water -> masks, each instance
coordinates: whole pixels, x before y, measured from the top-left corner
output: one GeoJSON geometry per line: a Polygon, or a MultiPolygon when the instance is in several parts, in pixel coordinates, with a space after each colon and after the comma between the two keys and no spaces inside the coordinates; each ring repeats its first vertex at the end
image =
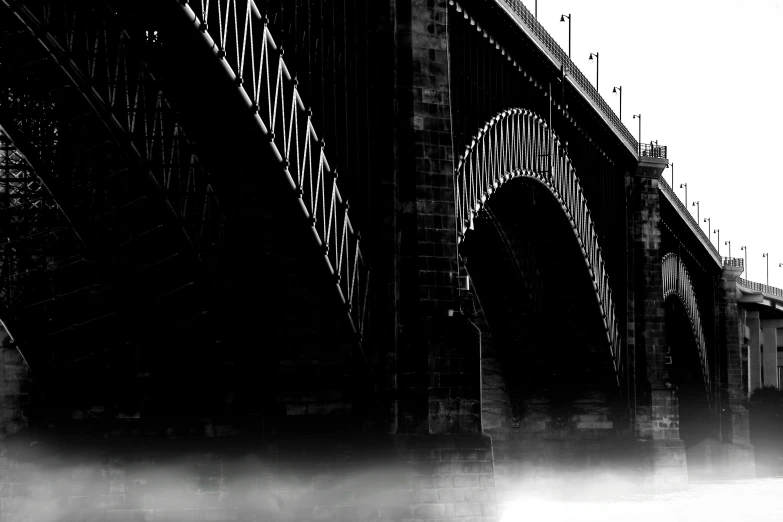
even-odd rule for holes
{"type": "Polygon", "coordinates": [[[783,478],[768,478],[693,484],[685,491],[653,495],[640,495],[602,501],[580,500],[571,501],[530,498],[511,503],[502,511],[501,522],[518,522],[536,520],[545,520],[549,522],[602,522],[607,521],[640,522],[736,522],[741,521],[756,522],[783,521],[783,478]]]}

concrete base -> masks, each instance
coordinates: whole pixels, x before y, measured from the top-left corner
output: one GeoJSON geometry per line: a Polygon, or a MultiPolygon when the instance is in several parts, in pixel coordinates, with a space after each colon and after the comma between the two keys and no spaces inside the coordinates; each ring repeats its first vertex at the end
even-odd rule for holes
{"type": "Polygon", "coordinates": [[[661,492],[682,490],[688,488],[688,473],[686,455],[684,442],[679,439],[648,439],[641,443],[643,470],[643,488],[651,492],[661,492]]]}

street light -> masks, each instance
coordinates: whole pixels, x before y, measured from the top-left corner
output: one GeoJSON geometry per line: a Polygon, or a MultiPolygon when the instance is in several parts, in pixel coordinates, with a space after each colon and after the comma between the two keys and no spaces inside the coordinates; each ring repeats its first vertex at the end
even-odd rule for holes
{"type": "Polygon", "coordinates": [[[613,93],[618,93],[619,91],[619,119],[622,120],[622,86],[618,86],[620,87],[613,87],[613,93]]]}
{"type": "Polygon", "coordinates": [[[763,253],[762,256],[766,258],[766,270],[767,274],[766,279],[766,284],[769,285],[768,271],[769,261],[769,257],[768,253],[763,253]]]}
{"type": "Polygon", "coordinates": [[[719,248],[720,242],[719,233],[719,229],[715,229],[714,231],[713,229],[713,233],[717,233],[717,242],[718,254],[720,257],[720,252],[719,248]]]}
{"type": "Polygon", "coordinates": [[[723,243],[726,244],[727,244],[729,248],[728,253],[728,257],[731,258],[731,242],[732,241],[728,240],[723,243]]]}
{"type": "Polygon", "coordinates": [[[641,138],[641,114],[634,114],[633,117],[634,119],[638,118],[639,119],[638,132],[638,138],[639,154],[641,157],[641,143],[642,145],[641,138]]]}
{"type": "Polygon", "coordinates": [[[565,22],[565,18],[568,18],[569,35],[568,38],[568,52],[569,60],[571,57],[571,13],[567,14],[569,15],[561,14],[561,18],[560,22],[565,22]]]}
{"type": "Polygon", "coordinates": [[[685,190],[685,205],[687,208],[687,201],[688,203],[687,196],[687,183],[682,183],[684,184],[680,184],[680,188],[684,188],[685,190]]]}
{"type": "Polygon", "coordinates": [[[741,251],[745,251],[745,261],[744,263],[745,275],[748,280],[749,278],[747,258],[747,247],[745,246],[741,246],[741,251]]]}
{"type": "Polygon", "coordinates": [[[692,206],[696,206],[697,210],[697,224],[700,220],[699,215],[699,201],[694,201],[696,202],[692,202],[692,206]]]}
{"type": "Polygon", "coordinates": [[[590,53],[589,59],[592,63],[593,57],[595,57],[596,61],[596,90],[598,90],[599,68],[599,54],[600,53],[596,52],[594,53],[590,53]]]}
{"type": "MultiPolygon", "coordinates": [[[[708,217],[704,219],[703,222],[707,222],[708,224],[708,232],[710,231],[711,227],[711,222],[709,217],[708,217]]],[[[711,234],[710,236],[710,241],[711,239],[711,234]]]]}

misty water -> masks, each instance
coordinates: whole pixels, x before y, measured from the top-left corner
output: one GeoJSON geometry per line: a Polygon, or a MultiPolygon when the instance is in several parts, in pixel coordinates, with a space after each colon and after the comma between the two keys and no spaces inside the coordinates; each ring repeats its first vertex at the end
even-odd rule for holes
{"type": "Polygon", "coordinates": [[[741,520],[751,522],[783,521],[783,477],[691,484],[687,490],[662,494],[631,495],[610,500],[577,500],[537,498],[533,497],[525,498],[501,508],[500,522],[517,522],[537,520],[545,520],[549,522],[599,522],[610,521],[639,522],[698,522],[702,521],[719,522],[736,522],[741,520]]]}

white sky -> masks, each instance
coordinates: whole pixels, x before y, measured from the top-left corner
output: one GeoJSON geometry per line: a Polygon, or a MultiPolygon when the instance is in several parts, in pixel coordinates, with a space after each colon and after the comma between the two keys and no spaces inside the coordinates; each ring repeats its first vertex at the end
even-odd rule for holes
{"type": "MultiPolygon", "coordinates": [[[[769,252],[769,284],[783,289],[783,238],[780,209],[783,205],[783,169],[778,161],[783,143],[783,44],[783,0],[653,0],[538,0],[538,20],[567,53],[568,47],[568,24],[559,22],[561,14],[572,14],[571,56],[576,65],[595,84],[595,64],[587,59],[592,51],[600,54],[599,91],[615,112],[619,112],[619,96],[612,93],[612,86],[623,86],[623,122],[636,137],[639,123],[631,115],[642,113],[641,141],[668,145],[668,158],[674,165],[674,189],[683,202],[686,191],[679,184],[688,183],[688,207],[696,218],[695,201],[699,201],[700,224],[706,232],[705,216],[711,218],[712,229],[720,229],[720,255],[727,256],[729,247],[723,243],[730,239],[732,257],[743,257],[742,244],[748,247],[748,267],[743,277],[762,283],[766,283],[766,260],[761,253],[769,252]]],[[[522,0],[532,13],[536,0],[522,0]]],[[[666,180],[671,183],[671,167],[663,172],[666,180]]],[[[714,245],[718,235],[711,234],[714,245]]]]}

